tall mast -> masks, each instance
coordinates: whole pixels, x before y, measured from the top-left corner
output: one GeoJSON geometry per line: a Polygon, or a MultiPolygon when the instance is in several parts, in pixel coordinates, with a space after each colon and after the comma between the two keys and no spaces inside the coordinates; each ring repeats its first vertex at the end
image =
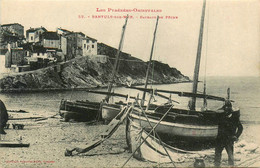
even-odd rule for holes
{"type": "MultiPolygon", "coordinates": [[[[152,46],[151,50],[150,57],[148,64],[148,67],[146,73],[145,88],[146,90],[147,88],[148,82],[149,72],[151,67],[151,63],[153,52],[155,40],[157,28],[159,17],[158,15],[157,17],[156,25],[155,27],[153,39],[152,46]]],[[[143,92],[143,96],[141,104],[142,105],[144,104],[146,92],[143,92]]]]}
{"type": "MultiPolygon", "coordinates": [[[[120,41],[118,49],[116,56],[116,58],[112,72],[112,78],[111,76],[110,81],[108,87],[108,93],[111,93],[112,87],[114,80],[114,79],[118,65],[119,57],[122,47],[123,39],[124,39],[124,35],[128,19],[128,14],[125,21],[125,23],[122,28],[121,38],[120,41]]],[[[107,102],[108,102],[111,95],[108,94],[105,99],[106,101],[107,102]]]]}
{"type": "MultiPolygon", "coordinates": [[[[196,94],[197,92],[198,81],[199,75],[200,62],[201,56],[202,42],[203,36],[204,20],[205,14],[206,0],[204,0],[203,3],[202,13],[200,27],[199,37],[197,51],[196,63],[195,66],[193,80],[193,88],[192,92],[196,94]]],[[[195,110],[196,104],[196,97],[193,97],[191,101],[191,105],[190,108],[191,110],[195,110]]]]}

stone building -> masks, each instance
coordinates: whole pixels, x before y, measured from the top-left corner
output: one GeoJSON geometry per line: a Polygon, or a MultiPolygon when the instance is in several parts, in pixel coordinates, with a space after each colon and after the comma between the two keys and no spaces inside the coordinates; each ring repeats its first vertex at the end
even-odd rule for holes
{"type": "Polygon", "coordinates": [[[27,64],[27,62],[25,60],[26,55],[26,51],[21,48],[11,48],[13,49],[9,49],[8,51],[5,55],[5,66],[6,68],[10,68],[13,65],[19,66],[27,64]]]}
{"type": "Polygon", "coordinates": [[[65,35],[67,36],[65,36],[67,40],[67,56],[66,60],[69,60],[74,58],[79,55],[83,56],[82,55],[82,41],[85,37],[85,34],[84,34],[80,32],[72,32],[67,34],[65,35]]]}
{"type": "Polygon", "coordinates": [[[42,35],[41,45],[45,48],[54,49],[59,49],[60,47],[60,40],[58,35],[57,32],[56,32],[46,31],[48,32],[44,32],[42,35]]]}
{"type": "Polygon", "coordinates": [[[14,23],[10,24],[5,24],[1,25],[1,29],[9,32],[13,34],[14,35],[16,35],[20,38],[24,38],[24,26],[20,25],[22,24],[17,23],[14,23]]]}
{"type": "Polygon", "coordinates": [[[59,49],[61,49],[62,53],[66,56],[68,51],[66,50],[68,50],[67,47],[67,39],[66,35],[71,33],[71,31],[65,29],[59,28],[58,27],[56,31],[59,36],[60,40],[60,45],[59,49]]]}

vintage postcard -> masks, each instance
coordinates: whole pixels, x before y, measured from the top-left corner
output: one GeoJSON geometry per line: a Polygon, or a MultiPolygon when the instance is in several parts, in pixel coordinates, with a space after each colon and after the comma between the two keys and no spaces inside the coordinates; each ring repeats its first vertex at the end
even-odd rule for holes
{"type": "Polygon", "coordinates": [[[182,0],[152,0],[129,0],[125,1],[113,0],[0,0],[0,123],[0,167],[156,167],[260,167],[260,161],[260,93],[260,0],[254,0],[182,0]]]}

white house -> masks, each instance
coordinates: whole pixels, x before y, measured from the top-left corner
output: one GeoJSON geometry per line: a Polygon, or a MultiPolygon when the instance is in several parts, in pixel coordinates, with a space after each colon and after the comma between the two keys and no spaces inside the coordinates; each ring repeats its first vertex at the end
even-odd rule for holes
{"type": "Polygon", "coordinates": [[[86,37],[82,39],[82,53],[83,51],[82,55],[85,56],[97,55],[97,40],[93,38],[86,36],[86,37]]]}
{"type": "Polygon", "coordinates": [[[42,32],[43,33],[47,31],[44,27],[39,27],[41,28],[31,28],[26,31],[26,38],[27,42],[31,43],[35,43],[40,41],[41,39],[42,32]]]}

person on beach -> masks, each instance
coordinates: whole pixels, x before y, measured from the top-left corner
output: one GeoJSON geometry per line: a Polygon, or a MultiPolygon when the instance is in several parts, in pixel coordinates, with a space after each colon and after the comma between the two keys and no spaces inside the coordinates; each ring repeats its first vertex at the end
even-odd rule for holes
{"type": "Polygon", "coordinates": [[[5,127],[8,120],[8,114],[5,106],[3,102],[0,100],[0,140],[2,140],[2,135],[4,135],[7,133],[4,131],[4,127],[5,127]]]}
{"type": "Polygon", "coordinates": [[[214,162],[215,166],[215,167],[219,167],[221,163],[221,158],[223,149],[225,148],[228,155],[228,163],[230,166],[234,166],[234,157],[233,153],[234,149],[234,141],[237,141],[243,130],[243,127],[240,121],[240,111],[233,111],[231,101],[227,100],[222,108],[224,110],[224,114],[221,115],[219,119],[218,130],[218,134],[216,139],[215,156],[214,162]]]}

